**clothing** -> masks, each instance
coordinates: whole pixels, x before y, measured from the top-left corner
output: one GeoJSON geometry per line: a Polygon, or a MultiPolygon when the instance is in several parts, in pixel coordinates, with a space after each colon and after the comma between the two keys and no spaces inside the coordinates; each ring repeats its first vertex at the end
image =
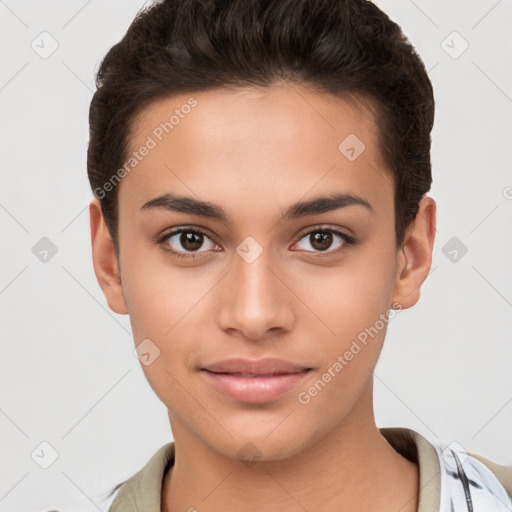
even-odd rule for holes
{"type": "Polygon", "coordinates": [[[480,461],[456,446],[443,448],[435,446],[441,470],[440,508],[442,512],[462,511],[475,512],[481,511],[508,512],[512,511],[512,501],[504,488],[489,469],[480,461]]]}
{"type": "MultiPolygon", "coordinates": [[[[404,428],[381,428],[380,432],[396,451],[419,466],[419,501],[418,512],[493,512],[512,511],[512,466],[502,466],[476,454],[468,454],[455,442],[446,447],[432,444],[417,432],[404,428]]],[[[110,507],[109,512],[160,512],[162,486],[164,475],[174,461],[174,443],[171,442],[160,448],[142,469],[123,484],[110,507]]]]}

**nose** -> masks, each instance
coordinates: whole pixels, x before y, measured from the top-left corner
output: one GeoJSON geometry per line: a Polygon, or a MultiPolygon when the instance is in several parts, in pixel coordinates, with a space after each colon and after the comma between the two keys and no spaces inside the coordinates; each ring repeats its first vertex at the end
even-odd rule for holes
{"type": "Polygon", "coordinates": [[[217,291],[218,317],[219,327],[232,334],[236,332],[253,341],[257,341],[272,336],[292,330],[294,321],[294,296],[286,283],[286,277],[283,272],[264,250],[255,260],[245,259],[237,254],[233,257],[233,267],[217,291]]]}

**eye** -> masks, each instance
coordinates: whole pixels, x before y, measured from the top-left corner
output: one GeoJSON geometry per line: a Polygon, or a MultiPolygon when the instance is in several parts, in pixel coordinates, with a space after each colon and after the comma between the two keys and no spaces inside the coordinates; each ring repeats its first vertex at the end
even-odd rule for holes
{"type": "MultiPolygon", "coordinates": [[[[158,242],[164,250],[179,258],[189,258],[194,259],[198,253],[205,253],[211,251],[217,251],[221,248],[206,233],[198,229],[192,228],[181,228],[166,234],[159,239],[158,242]]],[[[303,235],[296,244],[300,250],[304,250],[308,252],[334,254],[343,250],[345,246],[354,244],[355,240],[350,236],[336,229],[330,228],[318,228],[303,235]]]]}
{"type": "Polygon", "coordinates": [[[163,248],[168,251],[179,257],[187,257],[194,258],[196,253],[201,253],[213,250],[218,250],[218,245],[205,233],[199,230],[190,228],[183,228],[181,229],[172,231],[163,236],[159,241],[163,248]]]}
{"type": "Polygon", "coordinates": [[[338,230],[330,228],[320,228],[306,233],[297,243],[300,249],[312,252],[327,252],[330,254],[336,253],[344,249],[345,245],[352,245],[355,241],[352,237],[338,230]]]}

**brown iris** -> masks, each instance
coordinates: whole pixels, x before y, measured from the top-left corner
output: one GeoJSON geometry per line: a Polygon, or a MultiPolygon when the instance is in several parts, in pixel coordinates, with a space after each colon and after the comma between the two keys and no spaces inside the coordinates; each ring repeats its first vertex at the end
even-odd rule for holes
{"type": "Polygon", "coordinates": [[[194,251],[200,249],[203,243],[203,235],[198,233],[190,232],[183,232],[180,237],[180,242],[183,248],[189,251],[194,251]]]}
{"type": "Polygon", "coordinates": [[[316,232],[310,235],[311,244],[315,249],[323,251],[328,249],[332,244],[332,233],[326,232],[316,232]]]}

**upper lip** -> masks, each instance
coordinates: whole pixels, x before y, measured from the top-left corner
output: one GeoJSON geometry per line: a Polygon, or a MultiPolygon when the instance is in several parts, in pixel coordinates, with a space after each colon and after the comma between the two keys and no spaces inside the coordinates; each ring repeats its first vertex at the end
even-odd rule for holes
{"type": "Polygon", "coordinates": [[[311,369],[305,366],[294,364],[287,361],[274,358],[266,358],[257,360],[253,360],[241,358],[234,358],[212,363],[201,369],[216,373],[242,373],[266,375],[277,374],[296,373],[311,369]]]}

